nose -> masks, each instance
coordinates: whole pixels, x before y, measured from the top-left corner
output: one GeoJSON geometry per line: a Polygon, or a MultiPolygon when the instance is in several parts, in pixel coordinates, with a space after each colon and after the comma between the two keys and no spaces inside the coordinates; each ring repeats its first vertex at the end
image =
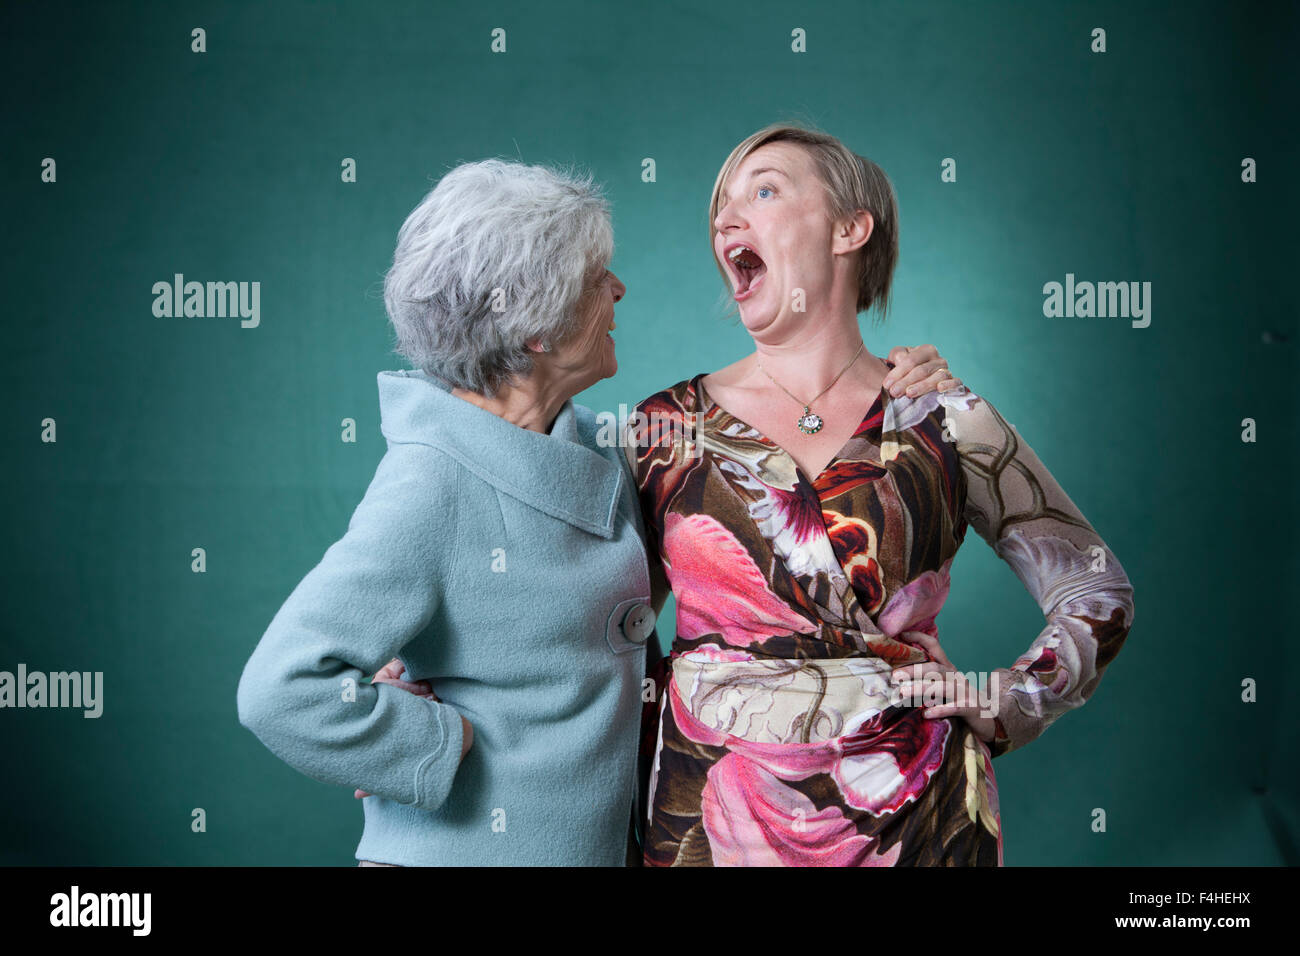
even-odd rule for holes
{"type": "Polygon", "coordinates": [[[614,303],[619,302],[624,296],[626,292],[626,287],[616,275],[611,272],[611,289],[614,303]]]}
{"type": "Polygon", "coordinates": [[[736,201],[732,199],[724,203],[718,210],[713,223],[716,232],[724,233],[730,228],[743,225],[737,212],[736,201]]]}

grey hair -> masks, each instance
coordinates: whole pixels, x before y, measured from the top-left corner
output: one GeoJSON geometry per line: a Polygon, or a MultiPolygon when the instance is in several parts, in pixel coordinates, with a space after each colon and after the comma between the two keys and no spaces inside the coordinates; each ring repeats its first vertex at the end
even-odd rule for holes
{"type": "Polygon", "coordinates": [[[595,279],[600,277],[613,256],[613,236],[608,203],[589,174],[495,159],[462,164],[449,171],[409,215],[400,230],[392,266],[384,279],[384,304],[396,334],[396,351],[414,366],[455,386],[491,396],[502,386],[532,372],[534,355],[525,343],[536,337],[548,347],[576,332],[581,320],[579,305],[595,279]]]}

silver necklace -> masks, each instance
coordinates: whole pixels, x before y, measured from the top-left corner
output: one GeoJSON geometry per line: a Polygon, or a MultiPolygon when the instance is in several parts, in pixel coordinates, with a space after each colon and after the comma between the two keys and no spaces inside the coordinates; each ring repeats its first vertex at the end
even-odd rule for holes
{"type": "Polygon", "coordinates": [[[848,370],[855,362],[865,348],[863,341],[852,359],[831,382],[831,383],[809,402],[803,402],[778,383],[763,367],[761,361],[757,363],[760,370],[779,388],[795,401],[803,407],[803,413],[795,423],[800,431],[806,434],[814,434],[822,429],[824,425],[824,421],[821,416],[811,411],[810,406],[826,393],[848,370]]]}

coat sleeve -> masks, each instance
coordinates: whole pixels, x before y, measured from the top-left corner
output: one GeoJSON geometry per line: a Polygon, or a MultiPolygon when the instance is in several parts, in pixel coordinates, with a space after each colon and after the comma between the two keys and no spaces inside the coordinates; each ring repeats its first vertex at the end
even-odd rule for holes
{"type": "Polygon", "coordinates": [[[962,387],[944,394],[945,424],[956,443],[966,492],[963,517],[1011,568],[1040,606],[1047,624],[1012,667],[996,669],[998,684],[998,736],[989,746],[994,758],[1019,748],[1037,737],[1064,712],[1082,705],[1095,690],[1105,669],[1119,651],[1134,620],[1133,590],[1121,564],[1015,429],[987,401],[962,387]]]}
{"type": "Polygon", "coordinates": [[[455,489],[456,467],[435,450],[418,445],[394,445],[386,452],[346,531],[298,585],[274,617],[244,669],[237,691],[238,719],[276,755],[300,772],[327,783],[353,787],[431,812],[445,802],[460,762],[463,730],[460,715],[451,705],[419,697],[390,685],[365,682],[429,625],[442,589],[440,550],[445,548],[455,489]]]}

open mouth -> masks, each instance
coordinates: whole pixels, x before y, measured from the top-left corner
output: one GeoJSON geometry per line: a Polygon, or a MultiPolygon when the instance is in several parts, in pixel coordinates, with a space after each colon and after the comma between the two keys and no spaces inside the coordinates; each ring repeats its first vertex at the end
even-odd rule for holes
{"type": "Polygon", "coordinates": [[[766,272],[766,266],[763,260],[751,246],[741,243],[737,243],[728,247],[725,251],[726,260],[736,280],[735,300],[740,301],[746,298],[756,290],[766,272]]]}

